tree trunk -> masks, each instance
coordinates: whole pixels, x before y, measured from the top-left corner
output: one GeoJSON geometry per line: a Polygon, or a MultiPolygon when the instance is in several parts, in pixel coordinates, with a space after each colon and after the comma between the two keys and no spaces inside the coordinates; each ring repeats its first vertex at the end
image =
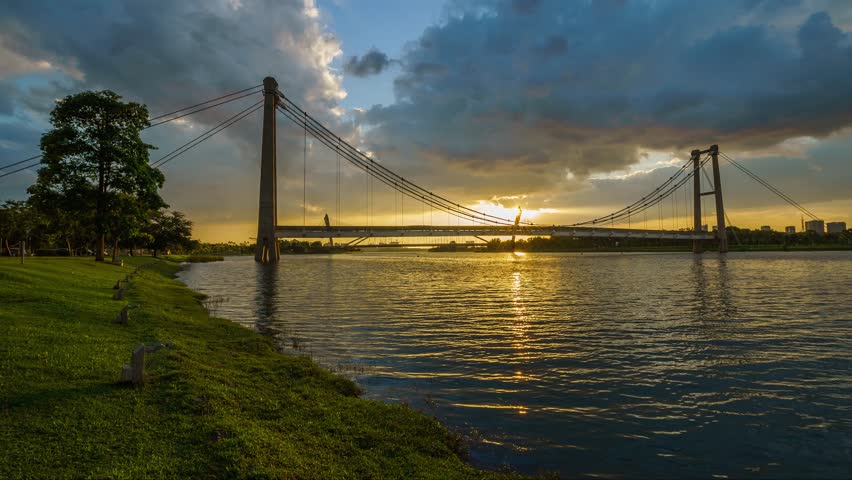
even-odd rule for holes
{"type": "Polygon", "coordinates": [[[96,244],[95,261],[102,262],[104,261],[105,239],[105,235],[101,234],[98,237],[96,244]]]}
{"type": "Polygon", "coordinates": [[[117,236],[114,240],[113,248],[112,253],[112,263],[116,262],[116,259],[118,247],[118,239],[117,236]]]}
{"type": "Polygon", "coordinates": [[[96,216],[95,221],[96,225],[97,243],[96,256],[95,261],[104,262],[105,237],[104,218],[106,209],[105,200],[106,193],[105,172],[106,167],[103,159],[99,157],[98,176],[98,191],[96,201],[96,216]]]}
{"type": "Polygon", "coordinates": [[[70,238],[66,237],[66,244],[68,251],[68,255],[72,257],[74,256],[74,252],[72,249],[70,238]]]}
{"type": "Polygon", "coordinates": [[[0,241],[0,246],[2,246],[6,254],[6,255],[11,257],[11,251],[9,247],[8,240],[8,238],[5,238],[0,241]]]}

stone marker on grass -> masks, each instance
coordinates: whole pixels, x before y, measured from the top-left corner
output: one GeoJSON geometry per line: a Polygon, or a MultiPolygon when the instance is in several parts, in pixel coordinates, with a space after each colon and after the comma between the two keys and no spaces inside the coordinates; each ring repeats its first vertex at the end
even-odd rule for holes
{"type": "Polygon", "coordinates": [[[130,309],[129,305],[125,305],[115,319],[115,323],[125,324],[124,325],[128,324],[129,318],[129,309],[130,309]]]}
{"type": "Polygon", "coordinates": [[[143,342],[133,350],[131,358],[131,365],[123,365],[121,380],[123,382],[131,382],[135,385],[142,385],[144,382],[144,370],[145,354],[146,348],[143,342]]]}

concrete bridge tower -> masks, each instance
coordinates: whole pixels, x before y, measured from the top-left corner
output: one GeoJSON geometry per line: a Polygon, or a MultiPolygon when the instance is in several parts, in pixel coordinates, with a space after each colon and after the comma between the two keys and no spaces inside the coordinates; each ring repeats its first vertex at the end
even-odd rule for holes
{"type": "Polygon", "coordinates": [[[261,169],[259,196],[259,210],[257,239],[255,255],[255,260],[262,263],[274,263],[279,261],[280,255],[275,230],[277,223],[277,200],[276,137],[276,105],[278,101],[277,89],[278,85],[275,79],[271,77],[266,77],[263,82],[264,106],[262,134],[261,169]]]}

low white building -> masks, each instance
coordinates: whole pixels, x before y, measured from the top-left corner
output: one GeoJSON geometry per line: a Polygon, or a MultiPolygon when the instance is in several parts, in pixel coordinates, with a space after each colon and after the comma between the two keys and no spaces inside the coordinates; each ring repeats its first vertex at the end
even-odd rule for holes
{"type": "Polygon", "coordinates": [[[845,231],[847,227],[845,222],[830,222],[826,225],[828,233],[841,233],[845,231]]]}
{"type": "Polygon", "coordinates": [[[812,231],[822,236],[825,232],[824,220],[812,220],[805,222],[805,231],[812,231]]]}

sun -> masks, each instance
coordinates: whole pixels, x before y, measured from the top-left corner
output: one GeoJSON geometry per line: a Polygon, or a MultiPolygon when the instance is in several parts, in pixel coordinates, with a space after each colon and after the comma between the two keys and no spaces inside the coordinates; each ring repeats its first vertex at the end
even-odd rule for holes
{"type": "MultiPolygon", "coordinates": [[[[498,204],[488,201],[480,200],[479,202],[468,207],[486,214],[495,216],[513,222],[518,212],[518,206],[510,207],[498,204]]],[[[539,216],[544,213],[558,213],[558,210],[549,208],[542,209],[526,208],[522,208],[521,222],[534,223],[539,216]]]]}

